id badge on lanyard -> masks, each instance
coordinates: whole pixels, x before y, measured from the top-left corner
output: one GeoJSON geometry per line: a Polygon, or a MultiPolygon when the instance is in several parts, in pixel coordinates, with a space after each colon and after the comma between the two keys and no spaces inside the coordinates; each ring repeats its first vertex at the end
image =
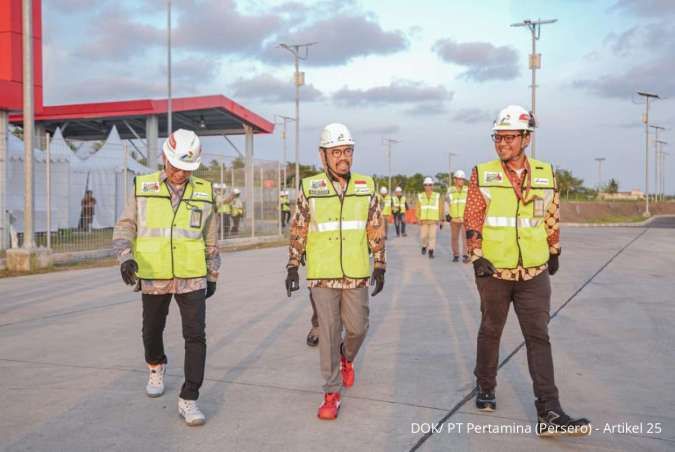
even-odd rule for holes
{"type": "Polygon", "coordinates": [[[533,200],[534,206],[533,204],[534,209],[533,216],[536,218],[543,218],[545,215],[545,206],[544,199],[537,197],[533,200]]]}
{"type": "Polygon", "coordinates": [[[197,208],[193,208],[191,209],[190,220],[190,227],[195,228],[199,228],[201,227],[202,217],[202,210],[197,208]]]}

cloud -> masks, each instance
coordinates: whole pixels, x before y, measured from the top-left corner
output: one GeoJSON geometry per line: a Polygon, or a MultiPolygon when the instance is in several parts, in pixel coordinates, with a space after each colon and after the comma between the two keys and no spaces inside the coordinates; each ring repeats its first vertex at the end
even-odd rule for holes
{"type": "Polygon", "coordinates": [[[450,39],[443,39],[437,41],[431,48],[443,61],[467,67],[467,70],[459,76],[468,80],[482,82],[492,80],[510,80],[519,76],[520,72],[518,64],[518,52],[510,46],[496,46],[487,42],[474,42],[458,43],[450,39]]]}
{"type": "Polygon", "coordinates": [[[606,74],[596,79],[581,79],[573,82],[574,87],[587,90],[600,97],[630,99],[639,89],[657,93],[662,97],[675,97],[675,78],[664,75],[675,73],[675,59],[665,58],[636,66],[620,74],[606,74]]]}
{"type": "Polygon", "coordinates": [[[78,81],[78,84],[70,84],[66,91],[66,97],[71,104],[76,99],[80,101],[107,101],[129,99],[161,97],[165,97],[167,88],[164,80],[157,80],[147,79],[139,77],[135,74],[131,75],[120,75],[116,74],[108,77],[95,77],[90,79],[78,81]]]}
{"type": "Polygon", "coordinates": [[[611,11],[616,11],[644,17],[662,17],[668,15],[675,15],[675,3],[671,0],[618,0],[613,6],[608,9],[611,11]]]}
{"type": "MultiPolygon", "coordinates": [[[[261,74],[247,79],[241,78],[230,84],[233,98],[255,99],[266,102],[275,103],[292,102],[295,98],[295,91],[294,86],[291,80],[287,81],[281,80],[267,74],[261,74]]],[[[302,86],[300,91],[301,101],[306,102],[317,101],[323,99],[323,94],[311,84],[302,86]]]]}
{"type": "Polygon", "coordinates": [[[464,109],[457,110],[453,117],[453,121],[465,123],[469,124],[491,122],[494,116],[486,110],[475,108],[468,108],[464,109]]]}
{"type": "Polygon", "coordinates": [[[370,88],[364,90],[343,88],[334,93],[333,98],[336,103],[344,106],[363,105],[367,104],[376,105],[399,104],[426,102],[441,102],[452,99],[454,93],[440,85],[434,86],[429,86],[421,82],[405,80],[397,80],[386,86],[381,86],[370,88]]]}
{"type": "Polygon", "coordinates": [[[356,130],[359,134],[366,135],[392,135],[397,134],[400,130],[400,126],[391,124],[393,125],[386,125],[374,126],[357,129],[356,130]]]}
{"type": "Polygon", "coordinates": [[[401,30],[385,31],[372,17],[346,14],[316,21],[292,33],[285,33],[278,36],[275,42],[269,42],[261,55],[262,59],[271,64],[288,64],[293,60],[286,50],[276,47],[279,42],[294,43],[319,42],[310,48],[307,60],[303,61],[303,65],[316,66],[333,66],[346,64],[354,58],[362,56],[391,54],[408,48],[409,43],[405,34],[401,30]]]}
{"type": "Polygon", "coordinates": [[[634,26],[619,34],[612,32],[605,37],[604,43],[609,46],[614,54],[624,56],[628,54],[633,47],[638,36],[639,26],[634,26]]]}

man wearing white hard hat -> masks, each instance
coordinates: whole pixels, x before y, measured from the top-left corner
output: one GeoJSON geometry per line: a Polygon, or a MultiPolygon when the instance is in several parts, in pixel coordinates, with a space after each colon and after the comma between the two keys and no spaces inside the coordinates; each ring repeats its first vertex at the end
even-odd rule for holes
{"type": "Polygon", "coordinates": [[[283,229],[290,222],[291,211],[288,191],[282,190],[280,194],[280,203],[281,223],[283,229]]]}
{"type": "Polygon", "coordinates": [[[382,214],[384,218],[385,236],[385,240],[388,239],[388,229],[392,214],[392,197],[388,193],[387,187],[383,186],[380,189],[380,206],[382,210],[382,214]]]}
{"type": "Polygon", "coordinates": [[[462,254],[464,263],[468,263],[469,259],[467,254],[466,239],[461,235],[465,235],[463,225],[464,217],[464,213],[468,191],[468,187],[465,186],[466,174],[461,170],[457,170],[453,175],[453,183],[448,192],[448,212],[445,219],[450,222],[451,236],[451,246],[453,255],[452,262],[459,262],[459,241],[462,237],[462,254]]]}
{"type": "Polygon", "coordinates": [[[341,402],[341,390],[352,386],[355,381],[354,361],[366,336],[369,324],[368,282],[375,287],[372,297],[384,288],[385,260],[385,248],[383,219],[372,178],[351,171],[354,148],[354,142],[348,129],[342,124],[334,123],[326,126],[321,134],[319,150],[324,172],[303,179],[297,200],[297,207],[291,224],[289,254],[285,284],[288,296],[299,288],[298,268],[304,252],[306,256],[307,279],[318,317],[320,366],[325,383],[323,387],[324,399],[317,414],[320,419],[331,420],[337,418],[341,402]],[[373,256],[374,268],[371,273],[370,252],[373,256]]]}
{"type": "Polygon", "coordinates": [[[227,185],[223,183],[215,183],[213,185],[215,193],[215,202],[218,213],[220,217],[220,224],[223,234],[223,238],[227,238],[229,234],[231,220],[232,208],[231,201],[233,196],[226,193],[227,185]]]}
{"type": "Polygon", "coordinates": [[[181,315],[183,337],[185,341],[185,379],[178,400],[178,413],[189,426],[203,425],[206,419],[196,403],[204,377],[206,350],[205,322],[206,299],[215,294],[220,258],[217,242],[218,225],[214,210],[214,197],[211,183],[191,175],[200,165],[202,152],[199,139],[193,131],[180,129],[170,134],[163,147],[164,170],[134,178],[134,190],[113,232],[113,248],[121,265],[120,269],[123,281],[141,291],[143,316],[142,333],[146,361],[149,371],[146,393],[149,397],[160,397],[164,391],[164,376],[168,360],[164,352],[163,333],[172,298],[176,299],[181,315]]]}
{"type": "Polygon", "coordinates": [[[427,254],[430,259],[434,259],[434,253],[436,242],[437,226],[442,230],[444,215],[444,204],[439,193],[433,191],[434,183],[432,177],[426,177],[423,181],[424,192],[418,193],[416,209],[416,217],[420,226],[421,255],[427,254]]]}
{"type": "Polygon", "coordinates": [[[405,213],[406,213],[408,206],[406,198],[403,194],[402,188],[400,186],[395,188],[394,195],[392,198],[392,212],[394,216],[394,221],[396,233],[398,238],[402,233],[403,237],[407,236],[406,229],[405,213]]]}
{"type": "Polygon", "coordinates": [[[244,207],[243,203],[241,199],[241,193],[238,188],[234,188],[232,194],[233,194],[232,203],[232,226],[231,235],[236,236],[239,232],[239,228],[241,220],[244,214],[244,207]]]}
{"type": "Polygon", "coordinates": [[[573,419],[562,410],[554,377],[554,368],[548,329],[550,314],[551,288],[549,276],[558,271],[561,248],[559,240],[559,199],[553,167],[549,163],[528,158],[525,153],[536,124],[531,113],[519,106],[511,105],[502,110],[495,121],[492,135],[498,159],[477,165],[472,172],[464,215],[468,247],[474,267],[477,285],[481,300],[481,321],[477,341],[477,354],[475,372],[478,388],[475,403],[480,411],[494,411],[496,407],[496,389],[500,341],[511,303],[514,307],[525,341],[529,371],[532,379],[538,416],[537,434],[541,436],[576,435],[591,434],[590,422],[586,418],[573,419]]]}

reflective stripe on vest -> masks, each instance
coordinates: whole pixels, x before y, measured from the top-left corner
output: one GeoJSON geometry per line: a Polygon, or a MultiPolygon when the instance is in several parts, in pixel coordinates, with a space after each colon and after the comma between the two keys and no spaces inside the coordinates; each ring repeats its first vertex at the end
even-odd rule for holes
{"type": "Polygon", "coordinates": [[[538,198],[542,204],[540,211],[536,213],[534,208],[535,200],[525,204],[517,198],[510,182],[499,160],[481,164],[477,166],[478,181],[480,190],[488,205],[482,232],[482,254],[497,268],[512,269],[522,265],[526,268],[535,267],[545,264],[549,258],[549,251],[544,216],[553,200],[554,190],[554,176],[552,166],[548,163],[530,159],[532,189],[530,195],[538,198]]]}
{"type": "Polygon", "coordinates": [[[420,205],[420,220],[425,221],[423,220],[440,221],[440,208],[439,204],[440,196],[438,192],[433,192],[431,198],[427,197],[426,193],[418,193],[418,201],[420,205]]]}
{"type": "Polygon", "coordinates": [[[206,267],[205,244],[203,238],[204,227],[213,210],[213,199],[211,183],[195,177],[191,177],[184,190],[183,196],[175,212],[171,203],[171,196],[166,183],[160,181],[160,172],[135,177],[135,190],[137,210],[137,232],[133,247],[133,255],[139,266],[138,277],[142,279],[152,279],[163,280],[175,278],[193,278],[206,276],[207,271],[206,267]]]}
{"type": "Polygon", "coordinates": [[[401,209],[405,208],[406,199],[404,195],[399,198],[398,196],[393,196],[392,199],[392,209],[394,213],[397,213],[401,211],[401,209]]]}
{"type": "Polygon", "coordinates": [[[314,176],[303,179],[302,184],[303,193],[308,200],[310,212],[306,250],[307,266],[307,279],[317,279],[366,278],[370,276],[370,260],[366,229],[371,199],[374,194],[374,183],[370,177],[352,172],[350,180],[342,200],[337,194],[332,183],[323,172],[314,176]]]}
{"type": "Polygon", "coordinates": [[[458,218],[463,218],[466,205],[466,201],[468,193],[468,188],[462,186],[461,191],[458,191],[456,187],[452,186],[450,190],[450,214],[453,219],[458,218]]]}

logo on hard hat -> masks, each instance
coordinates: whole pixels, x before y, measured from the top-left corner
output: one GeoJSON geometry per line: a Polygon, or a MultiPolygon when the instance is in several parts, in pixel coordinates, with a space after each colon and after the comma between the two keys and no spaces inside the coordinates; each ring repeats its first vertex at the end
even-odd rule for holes
{"type": "Polygon", "coordinates": [[[524,121],[529,121],[530,117],[527,113],[523,113],[519,116],[519,120],[524,121]]]}
{"type": "Polygon", "coordinates": [[[506,126],[510,125],[510,122],[511,118],[510,114],[508,114],[501,118],[501,119],[499,123],[500,126],[506,126]]]}
{"type": "Polygon", "coordinates": [[[180,160],[189,162],[193,162],[194,160],[194,154],[192,150],[189,150],[188,152],[180,157],[180,160]]]}

